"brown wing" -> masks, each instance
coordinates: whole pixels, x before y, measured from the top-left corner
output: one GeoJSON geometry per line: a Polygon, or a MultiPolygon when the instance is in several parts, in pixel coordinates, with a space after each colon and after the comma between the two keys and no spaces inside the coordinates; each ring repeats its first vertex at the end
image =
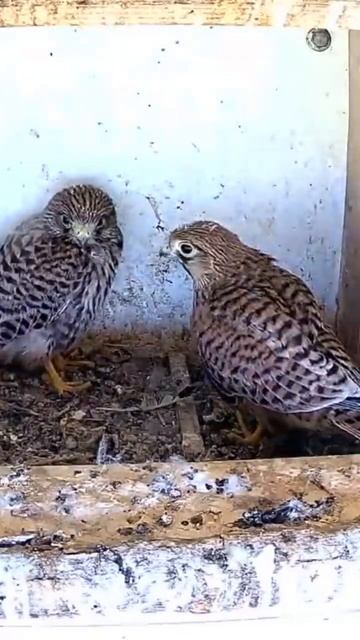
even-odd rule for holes
{"type": "Polygon", "coordinates": [[[281,412],[300,412],[315,411],[341,401],[352,395],[357,396],[360,392],[356,383],[351,380],[341,364],[318,342],[310,337],[280,296],[269,284],[235,279],[220,283],[206,299],[199,300],[198,319],[199,350],[209,373],[223,388],[225,393],[242,396],[261,406],[281,412]]]}
{"type": "Polygon", "coordinates": [[[302,280],[297,276],[281,268],[276,265],[272,265],[271,270],[268,269],[260,274],[260,281],[264,279],[278,295],[291,315],[299,324],[304,334],[312,341],[316,340],[323,327],[323,319],[321,311],[317,302],[312,292],[302,280]]]}
{"type": "Polygon", "coordinates": [[[65,311],[70,302],[74,303],[84,287],[84,265],[74,249],[60,240],[47,238],[35,229],[35,233],[27,235],[18,233],[8,238],[0,250],[0,347],[18,337],[26,334],[32,330],[48,327],[65,311]]]}
{"type": "Polygon", "coordinates": [[[271,265],[271,271],[267,269],[266,276],[269,282],[284,303],[288,312],[299,324],[303,332],[309,339],[312,343],[321,344],[321,348],[326,352],[330,352],[333,359],[339,364],[346,369],[350,378],[360,385],[360,370],[354,364],[344,349],[331,327],[324,322],[323,315],[315,297],[311,291],[303,281],[297,276],[275,265],[271,265]]]}

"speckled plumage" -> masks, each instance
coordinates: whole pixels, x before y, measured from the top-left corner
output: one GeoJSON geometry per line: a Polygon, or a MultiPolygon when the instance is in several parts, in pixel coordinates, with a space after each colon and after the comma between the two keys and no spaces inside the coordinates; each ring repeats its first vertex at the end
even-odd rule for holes
{"type": "Polygon", "coordinates": [[[194,284],[194,297],[192,327],[196,337],[199,353],[210,379],[226,398],[240,398],[251,402],[253,406],[279,414],[294,414],[307,420],[313,412],[320,412],[336,425],[360,439],[360,371],[353,363],[330,327],[325,324],[320,308],[310,290],[300,278],[279,267],[271,257],[242,243],[234,233],[213,222],[199,221],[173,231],[170,237],[170,246],[192,277],[194,284]]]}
{"type": "Polygon", "coordinates": [[[101,190],[92,186],[78,185],[62,190],[53,197],[42,212],[24,221],[7,237],[0,250],[0,360],[3,364],[16,362],[29,369],[37,367],[56,354],[70,349],[81,337],[102,307],[112,284],[122,251],[123,237],[116,221],[116,213],[111,198],[101,190]]]}

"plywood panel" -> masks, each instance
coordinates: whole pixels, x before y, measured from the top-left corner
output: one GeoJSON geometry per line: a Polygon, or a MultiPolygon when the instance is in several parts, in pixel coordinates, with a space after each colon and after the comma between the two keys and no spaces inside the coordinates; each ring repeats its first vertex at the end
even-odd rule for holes
{"type": "Polygon", "coordinates": [[[33,0],[9,0],[1,3],[0,12],[0,26],[54,25],[90,25],[105,24],[109,25],[122,24],[190,24],[268,26],[278,26],[344,28],[360,28],[360,15],[359,2],[355,0],[312,0],[308,1],[298,0],[260,0],[254,1],[218,0],[179,1],[155,0],[103,1],[99,0],[79,2],[69,1],[54,2],[50,0],[40,3],[33,0]]]}

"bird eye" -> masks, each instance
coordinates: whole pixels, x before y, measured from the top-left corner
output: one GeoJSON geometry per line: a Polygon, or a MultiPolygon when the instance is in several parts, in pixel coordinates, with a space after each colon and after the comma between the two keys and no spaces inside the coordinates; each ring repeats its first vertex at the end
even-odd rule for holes
{"type": "Polygon", "coordinates": [[[179,247],[180,252],[186,257],[188,257],[192,254],[194,250],[192,246],[192,245],[186,243],[182,243],[179,247]]]}
{"type": "Polygon", "coordinates": [[[65,229],[69,229],[71,225],[70,221],[67,215],[63,214],[61,218],[63,226],[65,229]]]}
{"type": "Polygon", "coordinates": [[[105,217],[103,217],[98,221],[96,226],[97,230],[100,230],[104,228],[106,221],[105,217]]]}

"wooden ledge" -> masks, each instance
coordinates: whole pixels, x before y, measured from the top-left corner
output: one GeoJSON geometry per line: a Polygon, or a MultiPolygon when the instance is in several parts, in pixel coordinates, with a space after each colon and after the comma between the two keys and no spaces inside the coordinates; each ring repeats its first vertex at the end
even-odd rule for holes
{"type": "Polygon", "coordinates": [[[2,549],[27,548],[49,549],[54,548],[69,552],[94,549],[145,540],[172,543],[180,541],[196,542],[218,537],[251,539],[258,536],[260,530],[272,529],[289,531],[300,527],[326,533],[351,526],[360,522],[360,455],[301,459],[283,459],[244,461],[190,463],[177,461],[168,464],[114,465],[106,467],[34,467],[30,469],[18,469],[0,468],[0,545],[2,549]]]}
{"type": "Polygon", "coordinates": [[[119,624],[179,620],[179,616],[204,614],[235,615],[239,618],[275,617],[311,614],[332,615],[358,609],[358,594],[354,585],[359,578],[360,544],[360,455],[323,458],[196,463],[177,461],[167,464],[135,466],[115,465],[107,467],[34,467],[30,469],[0,468],[0,625],[27,625],[35,619],[44,624],[72,620],[77,624],[119,624]]]}
{"type": "Polygon", "coordinates": [[[358,0],[238,0],[174,0],[87,0],[80,2],[62,0],[55,2],[48,0],[41,2],[30,0],[6,0],[0,4],[0,26],[47,26],[70,25],[79,26],[137,24],[184,24],[266,26],[284,27],[283,26],[310,28],[317,27],[332,29],[340,28],[353,29],[360,29],[360,9],[358,0]]]}

